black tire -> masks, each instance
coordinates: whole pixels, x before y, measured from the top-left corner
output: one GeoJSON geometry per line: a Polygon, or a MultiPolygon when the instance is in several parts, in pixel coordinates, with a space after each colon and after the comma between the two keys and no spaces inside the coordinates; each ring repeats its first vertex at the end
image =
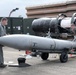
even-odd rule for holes
{"type": "Polygon", "coordinates": [[[64,63],[68,61],[68,54],[64,53],[63,52],[60,56],[60,59],[61,63],[64,63]]]}
{"type": "Polygon", "coordinates": [[[49,53],[43,53],[42,52],[41,57],[43,60],[47,60],[49,56],[49,53]]]}

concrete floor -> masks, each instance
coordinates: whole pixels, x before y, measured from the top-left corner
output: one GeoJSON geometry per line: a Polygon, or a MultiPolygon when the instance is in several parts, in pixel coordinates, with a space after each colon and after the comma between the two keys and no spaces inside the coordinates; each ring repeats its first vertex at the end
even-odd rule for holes
{"type": "MultiPolygon", "coordinates": [[[[6,68],[0,68],[0,75],[76,75],[76,58],[69,58],[69,61],[66,63],[60,63],[58,56],[59,55],[54,54],[56,55],[51,54],[53,55],[50,55],[49,59],[47,61],[43,61],[40,57],[34,58],[36,57],[31,58],[26,60],[26,63],[30,64],[32,66],[26,67],[11,67],[7,66],[6,68]],[[56,57],[56,58],[53,57],[57,56],[56,57]]],[[[19,56],[20,58],[22,54],[26,54],[25,53],[24,51],[18,52],[20,51],[11,48],[5,47],[4,48],[4,53],[5,63],[9,65],[12,64],[17,64],[17,59],[19,56]]]]}

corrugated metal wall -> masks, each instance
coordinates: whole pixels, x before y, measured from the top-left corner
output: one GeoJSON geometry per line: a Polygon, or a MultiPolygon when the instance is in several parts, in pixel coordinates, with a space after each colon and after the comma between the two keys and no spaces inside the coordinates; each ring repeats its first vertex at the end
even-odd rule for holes
{"type": "MultiPolygon", "coordinates": [[[[23,22],[23,18],[11,17],[12,18],[7,17],[8,21],[8,25],[6,27],[7,34],[20,34],[24,32],[22,31],[23,29],[22,30],[23,22]]],[[[2,18],[1,16],[0,19],[2,18]]]]}
{"type": "MultiPolygon", "coordinates": [[[[33,31],[31,26],[32,22],[34,19],[35,18],[24,18],[26,19],[15,17],[10,17],[12,18],[7,17],[8,21],[8,24],[6,28],[7,34],[27,34],[34,35],[34,31],[33,31]]],[[[1,16],[0,19],[2,18],[1,16]]]]}
{"type": "Polygon", "coordinates": [[[23,20],[23,34],[27,34],[34,35],[35,34],[33,30],[32,29],[32,25],[31,27],[32,23],[32,21],[36,18],[27,18],[23,20]]]}

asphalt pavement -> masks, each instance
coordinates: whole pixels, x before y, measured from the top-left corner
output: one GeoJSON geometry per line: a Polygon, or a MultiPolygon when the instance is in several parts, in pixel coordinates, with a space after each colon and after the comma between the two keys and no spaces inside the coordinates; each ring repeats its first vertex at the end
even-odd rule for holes
{"type": "Polygon", "coordinates": [[[59,55],[57,54],[50,54],[49,58],[47,59],[49,60],[43,61],[39,56],[37,57],[31,57],[27,58],[26,63],[31,66],[23,67],[10,67],[9,65],[17,65],[18,62],[17,61],[18,58],[21,57],[25,57],[25,51],[18,51],[18,50],[6,47],[4,47],[3,52],[4,50],[4,54],[5,64],[7,64],[8,66],[5,68],[0,68],[0,75],[76,75],[76,57],[72,58],[69,58],[68,62],[66,63],[61,63],[59,59],[59,55]]]}

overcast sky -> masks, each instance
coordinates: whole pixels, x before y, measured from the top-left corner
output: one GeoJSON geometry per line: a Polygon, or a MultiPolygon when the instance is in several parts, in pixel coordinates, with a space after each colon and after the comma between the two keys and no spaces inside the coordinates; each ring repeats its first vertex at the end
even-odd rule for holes
{"type": "Polygon", "coordinates": [[[27,10],[26,12],[25,7],[37,6],[42,5],[43,5],[47,4],[45,5],[50,4],[63,3],[68,2],[66,1],[71,1],[69,0],[0,0],[0,17],[8,17],[9,14],[11,10],[15,8],[19,8],[19,10],[18,10],[13,13],[12,13],[11,17],[18,17],[20,15],[25,18],[26,16],[27,18],[26,14],[27,10]]]}

